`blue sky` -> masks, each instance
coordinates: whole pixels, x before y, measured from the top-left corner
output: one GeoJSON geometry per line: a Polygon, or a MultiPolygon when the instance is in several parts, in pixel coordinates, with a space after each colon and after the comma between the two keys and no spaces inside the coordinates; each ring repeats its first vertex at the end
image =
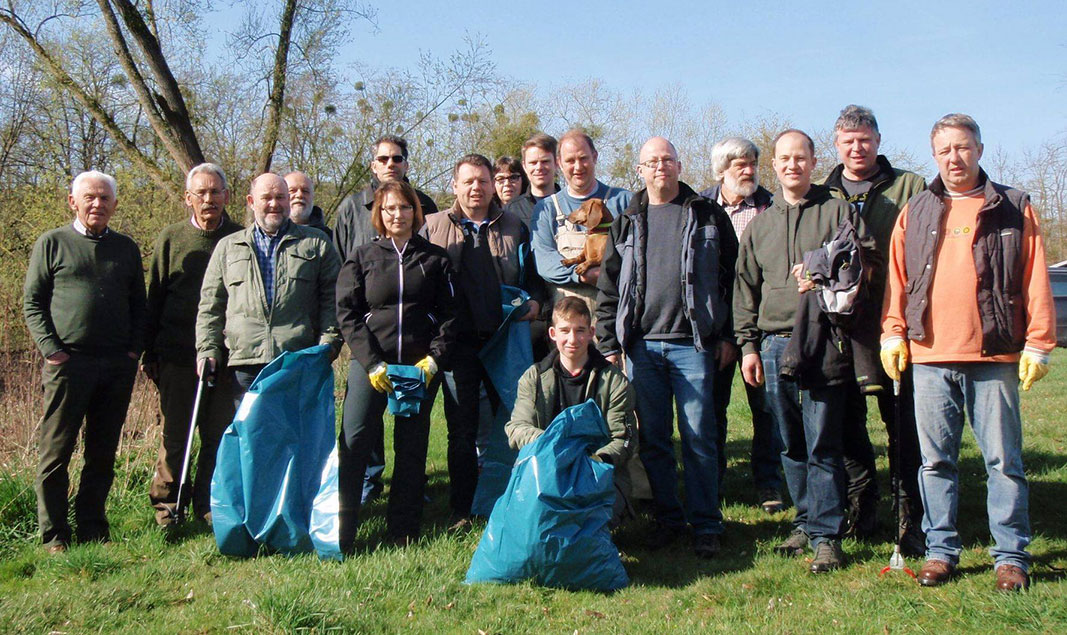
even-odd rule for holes
{"type": "Polygon", "coordinates": [[[360,61],[376,68],[415,67],[421,50],[443,57],[462,46],[465,33],[485,36],[500,74],[544,88],[598,76],[616,91],[640,86],[649,92],[678,82],[687,86],[693,103],[718,102],[733,124],[774,112],[809,130],[829,129],[842,106],[857,102],[875,110],[886,146],[910,151],[921,159],[929,156],[927,137],[931,124],[941,115],[958,110],[973,115],[982,127],[984,142],[1012,153],[1037,145],[1050,136],[1067,134],[1067,0],[1006,1],[782,2],[759,0],[738,3],[706,2],[556,1],[498,3],[420,0],[387,4],[371,1],[378,9],[378,32],[358,23],[341,61],[360,61]]]}

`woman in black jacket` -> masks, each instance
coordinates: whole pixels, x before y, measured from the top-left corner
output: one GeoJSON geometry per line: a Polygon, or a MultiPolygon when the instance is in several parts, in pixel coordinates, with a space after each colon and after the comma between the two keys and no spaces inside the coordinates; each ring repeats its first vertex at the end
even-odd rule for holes
{"type": "Polygon", "coordinates": [[[340,543],[343,550],[351,551],[357,526],[363,479],[369,452],[384,433],[383,418],[388,395],[393,389],[388,373],[390,365],[414,365],[426,373],[427,390],[417,415],[394,417],[394,469],[387,511],[387,534],[394,543],[406,544],[419,536],[424,496],[426,459],[432,406],[439,381],[434,381],[440,367],[445,365],[455,334],[455,302],[452,267],[445,251],[415,234],[425,221],[415,190],[404,181],[383,182],[375,193],[370,217],[379,237],[353,251],[344,264],[337,280],[337,315],[343,335],[355,359],[368,372],[350,374],[343,427],[338,441],[340,543]]]}

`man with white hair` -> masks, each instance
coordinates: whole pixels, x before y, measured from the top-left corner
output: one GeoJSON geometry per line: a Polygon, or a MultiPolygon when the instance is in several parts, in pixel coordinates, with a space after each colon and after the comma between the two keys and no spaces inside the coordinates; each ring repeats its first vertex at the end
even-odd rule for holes
{"type": "MultiPolygon", "coordinates": [[[[185,203],[190,212],[190,217],[163,228],[155,242],[150,266],[145,343],[141,369],[158,387],[163,418],[162,440],[149,494],[158,525],[165,526],[174,522],[180,477],[197,387],[195,327],[201,288],[208,262],[215,247],[221,239],[242,229],[225,211],[231,196],[222,167],[212,163],[203,163],[191,169],[186,178],[185,203]]],[[[219,377],[214,388],[205,395],[198,427],[201,441],[192,490],[193,511],[197,518],[210,519],[210,487],[218,444],[234,413],[229,383],[225,377],[219,377]]]]}
{"type": "MultiPolygon", "coordinates": [[[[759,149],[752,141],[739,137],[726,137],[713,146],[711,159],[714,178],[720,183],[701,192],[702,196],[720,205],[728,215],[739,240],[750,221],[771,204],[772,193],[760,186],[758,169],[759,149]]],[[[758,501],[764,511],[771,514],[780,511],[785,507],[781,494],[783,483],[780,455],[782,444],[772,412],[766,401],[765,390],[762,385],[754,386],[745,383],[746,394],[751,413],[753,430],[750,463],[758,501]]],[[[736,364],[730,364],[717,371],[715,382],[717,432],[720,451],[718,467],[721,484],[725,475],[726,461],[727,411],[730,401],[736,364]]]]}
{"type": "Polygon", "coordinates": [[[334,232],[325,224],[323,210],[314,203],[314,184],[308,175],[299,171],[294,171],[285,175],[285,180],[287,184],[290,198],[290,220],[297,224],[311,227],[321,231],[332,241],[334,232]]]}
{"type": "Polygon", "coordinates": [[[132,239],[107,227],[117,207],[117,186],[114,178],[95,170],[77,175],[72,184],[67,203],[76,216],[73,223],[47,232],[35,242],[24,285],[24,313],[29,331],[45,360],[43,371],[44,413],[41,423],[38,470],[35,485],[38,504],[38,519],[43,542],[49,553],[65,552],[72,541],[72,529],[68,521],[69,464],[84,420],[84,465],[74,505],[76,537],[79,542],[110,540],[105,504],[114,476],[114,460],[143,345],[145,313],[145,287],[139,248],[132,239]]]}

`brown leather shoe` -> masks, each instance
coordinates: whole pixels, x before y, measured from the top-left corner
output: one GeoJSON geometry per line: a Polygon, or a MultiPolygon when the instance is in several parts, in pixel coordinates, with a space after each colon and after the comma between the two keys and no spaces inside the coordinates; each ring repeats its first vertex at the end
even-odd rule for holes
{"type": "Polygon", "coordinates": [[[1027,590],[1029,586],[1029,577],[1026,571],[1017,566],[1008,564],[1004,564],[996,567],[996,589],[1000,591],[1005,591],[1010,592],[1014,591],[1027,590]]]}
{"type": "Polygon", "coordinates": [[[928,559],[924,564],[918,573],[917,580],[920,585],[929,587],[940,586],[949,580],[953,575],[955,571],[955,567],[950,563],[942,560],[928,559]]]}
{"type": "Polygon", "coordinates": [[[67,552],[68,548],[67,544],[63,542],[55,542],[45,547],[48,554],[53,555],[57,555],[62,554],[67,552]]]}

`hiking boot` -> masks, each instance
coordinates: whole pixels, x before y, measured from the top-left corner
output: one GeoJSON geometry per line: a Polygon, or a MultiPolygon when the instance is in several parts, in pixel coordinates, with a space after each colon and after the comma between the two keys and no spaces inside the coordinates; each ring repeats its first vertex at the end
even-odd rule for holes
{"type": "Polygon", "coordinates": [[[809,545],[809,539],[805,532],[799,528],[794,528],[786,540],[772,548],[775,554],[793,557],[802,555],[809,545]]]}
{"type": "Polygon", "coordinates": [[[699,534],[694,537],[694,552],[697,557],[708,559],[715,557],[720,552],[720,536],[716,534],[699,534]]]}
{"type": "Polygon", "coordinates": [[[676,527],[661,525],[657,523],[650,529],[643,542],[644,549],[651,551],[658,550],[669,546],[686,536],[687,532],[685,526],[680,526],[676,527]]]}
{"type": "Polygon", "coordinates": [[[785,504],[779,491],[774,488],[766,488],[759,491],[758,498],[760,502],[760,506],[764,512],[770,514],[779,512],[785,510],[785,504]]]}
{"type": "Polygon", "coordinates": [[[841,548],[841,544],[840,540],[830,539],[825,539],[815,547],[815,556],[811,563],[810,568],[811,573],[822,573],[841,568],[844,563],[844,555],[841,548]]]}

